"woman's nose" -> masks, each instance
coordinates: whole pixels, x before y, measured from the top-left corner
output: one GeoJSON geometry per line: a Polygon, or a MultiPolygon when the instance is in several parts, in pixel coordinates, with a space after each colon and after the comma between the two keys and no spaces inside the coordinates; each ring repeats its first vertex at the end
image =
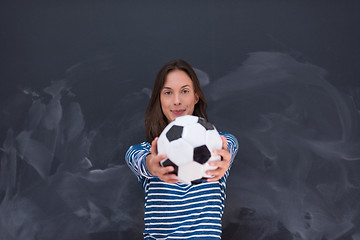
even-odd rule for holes
{"type": "Polygon", "coordinates": [[[177,105],[181,104],[181,98],[179,94],[174,94],[174,105],[177,105]]]}

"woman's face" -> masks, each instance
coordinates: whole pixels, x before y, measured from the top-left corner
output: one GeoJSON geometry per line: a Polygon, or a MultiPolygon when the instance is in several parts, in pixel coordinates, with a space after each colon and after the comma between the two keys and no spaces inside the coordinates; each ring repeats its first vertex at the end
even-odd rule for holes
{"type": "Polygon", "coordinates": [[[199,98],[195,92],[194,89],[193,83],[189,76],[185,72],[181,70],[173,70],[166,75],[165,83],[161,91],[160,96],[160,101],[163,113],[169,122],[173,121],[176,117],[187,115],[192,115],[194,111],[195,104],[198,102],[199,98]]]}

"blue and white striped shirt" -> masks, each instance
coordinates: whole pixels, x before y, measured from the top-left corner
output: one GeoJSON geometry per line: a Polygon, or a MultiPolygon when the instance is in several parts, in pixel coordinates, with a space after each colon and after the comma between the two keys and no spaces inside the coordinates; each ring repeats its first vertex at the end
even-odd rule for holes
{"type": "MultiPolygon", "coordinates": [[[[147,169],[145,163],[146,156],[150,153],[151,144],[144,142],[138,145],[134,145],[130,147],[126,154],[126,162],[135,174],[138,180],[142,185],[145,195],[145,214],[144,218],[145,224],[144,235],[144,239],[221,239],[222,228],[221,221],[224,209],[224,203],[226,196],[226,181],[229,174],[230,168],[220,180],[215,182],[205,182],[195,185],[189,185],[182,183],[170,184],[162,181],[157,177],[150,174],[147,169]]],[[[230,166],[233,161],[238,149],[238,142],[232,134],[220,133],[226,137],[229,151],[231,155],[230,166]]]]}

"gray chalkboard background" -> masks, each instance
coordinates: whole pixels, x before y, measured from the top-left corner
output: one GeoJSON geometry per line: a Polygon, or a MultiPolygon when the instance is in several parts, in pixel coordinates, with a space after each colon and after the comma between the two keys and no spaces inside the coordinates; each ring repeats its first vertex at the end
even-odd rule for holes
{"type": "Polygon", "coordinates": [[[1,145],[0,184],[0,240],[84,240],[141,239],[143,224],[143,192],[123,159],[128,146],[144,141],[143,116],[156,73],[165,62],[179,58],[185,59],[196,69],[208,101],[209,120],[221,131],[233,133],[239,141],[240,148],[232,168],[229,180],[225,213],[223,219],[223,239],[265,240],[280,240],[301,239],[328,240],[332,239],[355,240],[360,239],[360,36],[360,4],[356,1],[222,1],[218,0],[198,1],[57,1],[18,3],[3,0],[0,7],[0,137],[1,145]]]}

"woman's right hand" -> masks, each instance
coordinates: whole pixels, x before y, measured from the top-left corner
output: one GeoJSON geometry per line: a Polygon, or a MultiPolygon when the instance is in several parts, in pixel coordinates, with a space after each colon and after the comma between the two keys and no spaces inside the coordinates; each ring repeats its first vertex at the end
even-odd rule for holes
{"type": "Polygon", "coordinates": [[[174,167],[171,166],[163,167],[160,164],[161,161],[167,158],[167,156],[165,155],[158,155],[157,152],[157,145],[158,137],[152,141],[151,146],[151,152],[146,158],[146,166],[149,172],[153,175],[159,177],[159,179],[165,182],[170,183],[177,183],[178,181],[176,174],[170,173],[174,171],[174,167]]]}

